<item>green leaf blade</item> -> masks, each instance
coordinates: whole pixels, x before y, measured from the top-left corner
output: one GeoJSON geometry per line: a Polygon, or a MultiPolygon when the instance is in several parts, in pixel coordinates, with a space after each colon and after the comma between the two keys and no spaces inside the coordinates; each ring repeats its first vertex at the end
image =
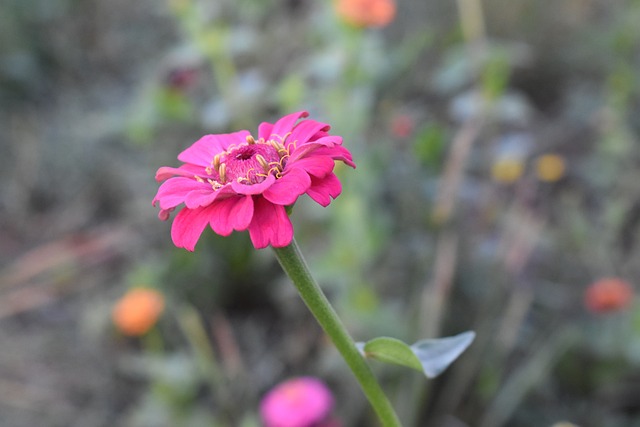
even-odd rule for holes
{"type": "Polygon", "coordinates": [[[397,339],[388,337],[379,337],[371,340],[362,346],[362,351],[365,357],[375,359],[387,363],[399,365],[411,368],[419,371],[423,370],[421,362],[416,356],[410,346],[397,339]]]}
{"type": "Polygon", "coordinates": [[[439,375],[469,347],[475,338],[475,332],[469,331],[454,336],[436,339],[427,339],[419,341],[410,346],[397,339],[388,337],[381,337],[375,338],[365,343],[356,343],[357,348],[364,357],[387,363],[408,367],[424,373],[429,378],[433,378],[439,375]]]}

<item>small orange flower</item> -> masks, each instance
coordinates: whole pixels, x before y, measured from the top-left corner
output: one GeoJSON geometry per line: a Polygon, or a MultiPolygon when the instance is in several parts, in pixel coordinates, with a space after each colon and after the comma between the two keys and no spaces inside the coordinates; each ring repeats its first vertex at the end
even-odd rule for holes
{"type": "Polygon", "coordinates": [[[346,22],[357,27],[383,27],[387,25],[394,19],[396,11],[396,5],[394,0],[337,0],[335,5],[337,14],[346,22]]]}
{"type": "Polygon", "coordinates": [[[565,160],[561,156],[554,154],[546,154],[538,157],[535,164],[536,172],[538,179],[545,182],[555,182],[561,179],[565,175],[566,167],[565,160]]]}
{"type": "Polygon", "coordinates": [[[145,334],[157,321],[164,308],[164,298],[162,294],[155,290],[147,288],[133,288],[126,293],[116,304],[113,308],[112,313],[113,324],[124,334],[130,336],[140,336],[145,334]]]}
{"type": "Polygon", "coordinates": [[[597,313],[604,313],[618,311],[630,305],[633,298],[634,291],[631,285],[626,281],[622,279],[613,277],[615,278],[604,278],[595,282],[588,287],[585,294],[585,305],[590,312],[597,313]]]}

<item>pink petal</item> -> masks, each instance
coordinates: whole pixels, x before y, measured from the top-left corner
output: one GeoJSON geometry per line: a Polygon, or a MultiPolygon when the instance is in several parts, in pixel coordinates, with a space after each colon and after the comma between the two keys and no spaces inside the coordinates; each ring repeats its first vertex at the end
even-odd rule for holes
{"type": "Polygon", "coordinates": [[[324,147],[330,147],[339,146],[342,142],[342,138],[339,136],[329,136],[318,139],[312,142],[305,143],[301,145],[297,145],[297,147],[290,151],[290,156],[289,161],[296,160],[300,158],[304,157],[313,151],[319,148],[324,147]]]}
{"type": "Polygon", "coordinates": [[[309,174],[319,178],[321,178],[333,170],[335,163],[331,156],[316,156],[314,151],[313,155],[292,162],[288,162],[285,169],[285,173],[291,168],[297,168],[302,169],[309,174]]]}
{"type": "Polygon", "coordinates": [[[218,193],[210,188],[209,189],[194,191],[189,192],[184,199],[185,206],[190,209],[194,209],[200,207],[210,205],[218,197],[218,193]]]}
{"type": "Polygon", "coordinates": [[[276,180],[275,175],[269,175],[263,182],[255,184],[249,185],[243,184],[236,181],[231,181],[230,185],[236,193],[240,194],[249,195],[253,195],[260,194],[270,187],[276,180]]]}
{"type": "Polygon", "coordinates": [[[345,148],[341,146],[336,146],[332,147],[321,147],[313,151],[313,156],[328,156],[335,160],[341,161],[353,168],[357,167],[356,166],[352,159],[351,153],[345,148]]]}
{"type": "Polygon", "coordinates": [[[161,209],[158,214],[158,218],[162,221],[166,221],[169,219],[171,212],[176,208],[171,208],[165,210],[161,209]]]}
{"type": "Polygon", "coordinates": [[[259,139],[268,140],[272,133],[272,130],[274,125],[271,123],[265,122],[263,122],[259,125],[258,130],[258,137],[259,139]]]}
{"type": "Polygon", "coordinates": [[[330,129],[330,125],[313,120],[307,119],[309,120],[304,120],[297,124],[287,139],[288,143],[287,146],[292,143],[301,144],[307,142],[321,131],[327,131],[330,129]]]}
{"type": "Polygon", "coordinates": [[[301,118],[307,117],[309,114],[305,111],[302,111],[293,113],[283,117],[274,123],[273,127],[270,130],[268,124],[261,124],[259,128],[259,137],[266,139],[264,140],[274,139],[278,142],[283,142],[284,137],[293,130],[295,123],[301,118]]]}
{"type": "Polygon", "coordinates": [[[249,226],[250,237],[253,244],[256,249],[266,248],[270,243],[274,247],[284,247],[291,243],[293,236],[293,227],[284,207],[280,205],[275,205],[262,197],[256,197],[254,203],[254,212],[252,220],[249,226]]]}
{"type": "Polygon", "coordinates": [[[192,178],[197,175],[198,176],[205,177],[208,175],[203,167],[189,164],[185,164],[178,168],[168,167],[161,167],[157,170],[155,178],[157,182],[163,181],[174,176],[180,176],[192,178]]]}
{"type": "Polygon", "coordinates": [[[190,192],[185,196],[184,201],[186,207],[192,209],[203,206],[207,206],[217,200],[236,195],[236,193],[229,184],[217,190],[213,190],[211,186],[206,183],[207,188],[199,190],[195,190],[190,192]]]}
{"type": "Polygon", "coordinates": [[[212,229],[218,234],[224,236],[230,235],[234,229],[239,231],[244,230],[249,227],[253,214],[253,201],[251,196],[242,196],[238,197],[232,197],[217,201],[211,206],[209,222],[212,229]]]}
{"type": "Polygon", "coordinates": [[[245,130],[233,133],[214,135],[205,135],[188,148],[183,151],[178,155],[178,159],[183,162],[198,165],[205,167],[211,166],[212,160],[215,155],[226,150],[232,144],[239,144],[244,143],[249,132],[245,130]]]}
{"type": "Polygon", "coordinates": [[[294,168],[289,170],[279,179],[263,193],[264,198],[275,204],[284,206],[293,204],[299,196],[305,193],[311,184],[311,180],[305,170],[298,168],[294,168]]]}
{"type": "Polygon", "coordinates": [[[155,197],[152,203],[154,207],[159,200],[160,206],[163,210],[173,208],[184,202],[187,194],[193,191],[213,192],[213,190],[209,184],[199,182],[193,179],[181,177],[175,177],[169,179],[162,184],[161,184],[155,197]]]}
{"type": "Polygon", "coordinates": [[[197,242],[203,231],[209,221],[211,206],[195,209],[183,208],[174,219],[171,230],[171,236],[174,244],[178,247],[183,247],[189,251],[193,251],[197,242]]]}
{"type": "Polygon", "coordinates": [[[246,230],[249,226],[253,217],[254,209],[254,202],[252,196],[246,196],[242,198],[235,204],[230,213],[232,217],[234,230],[241,231],[246,230]]]}
{"type": "Polygon", "coordinates": [[[342,188],[340,181],[334,173],[328,173],[325,177],[320,179],[318,178],[312,177],[312,186],[307,190],[307,194],[315,201],[322,206],[327,207],[330,203],[332,198],[334,199],[340,195],[342,188]]]}

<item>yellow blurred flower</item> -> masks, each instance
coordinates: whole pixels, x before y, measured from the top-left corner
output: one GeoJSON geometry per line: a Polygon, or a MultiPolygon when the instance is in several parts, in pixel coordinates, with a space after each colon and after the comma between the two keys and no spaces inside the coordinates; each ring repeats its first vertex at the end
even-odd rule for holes
{"type": "Polygon", "coordinates": [[[164,309],[165,304],[163,295],[155,290],[147,288],[133,288],[126,293],[116,304],[113,308],[112,313],[112,319],[115,326],[124,334],[130,336],[142,336],[154,326],[164,309]]]}
{"type": "Polygon", "coordinates": [[[561,156],[554,154],[547,154],[537,157],[535,164],[535,169],[538,179],[545,182],[554,182],[560,180],[565,174],[566,168],[565,161],[561,156]]]}
{"type": "Polygon", "coordinates": [[[505,184],[509,184],[515,182],[523,175],[524,169],[524,164],[521,159],[514,157],[504,157],[496,160],[493,164],[491,170],[491,174],[494,181],[505,184]]]}

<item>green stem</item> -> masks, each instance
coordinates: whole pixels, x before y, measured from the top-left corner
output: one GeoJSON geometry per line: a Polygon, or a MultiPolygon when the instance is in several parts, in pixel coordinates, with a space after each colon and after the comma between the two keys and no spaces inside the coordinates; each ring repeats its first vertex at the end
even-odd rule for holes
{"type": "Polygon", "coordinates": [[[273,248],[281,266],[297,288],[303,300],[325,332],[329,336],[360,384],[364,393],[373,407],[384,427],[402,427],[399,419],[389,401],[383,392],[373,373],[356,347],[354,342],[326,297],[311,275],[294,238],[288,246],[281,248],[273,248]]]}

